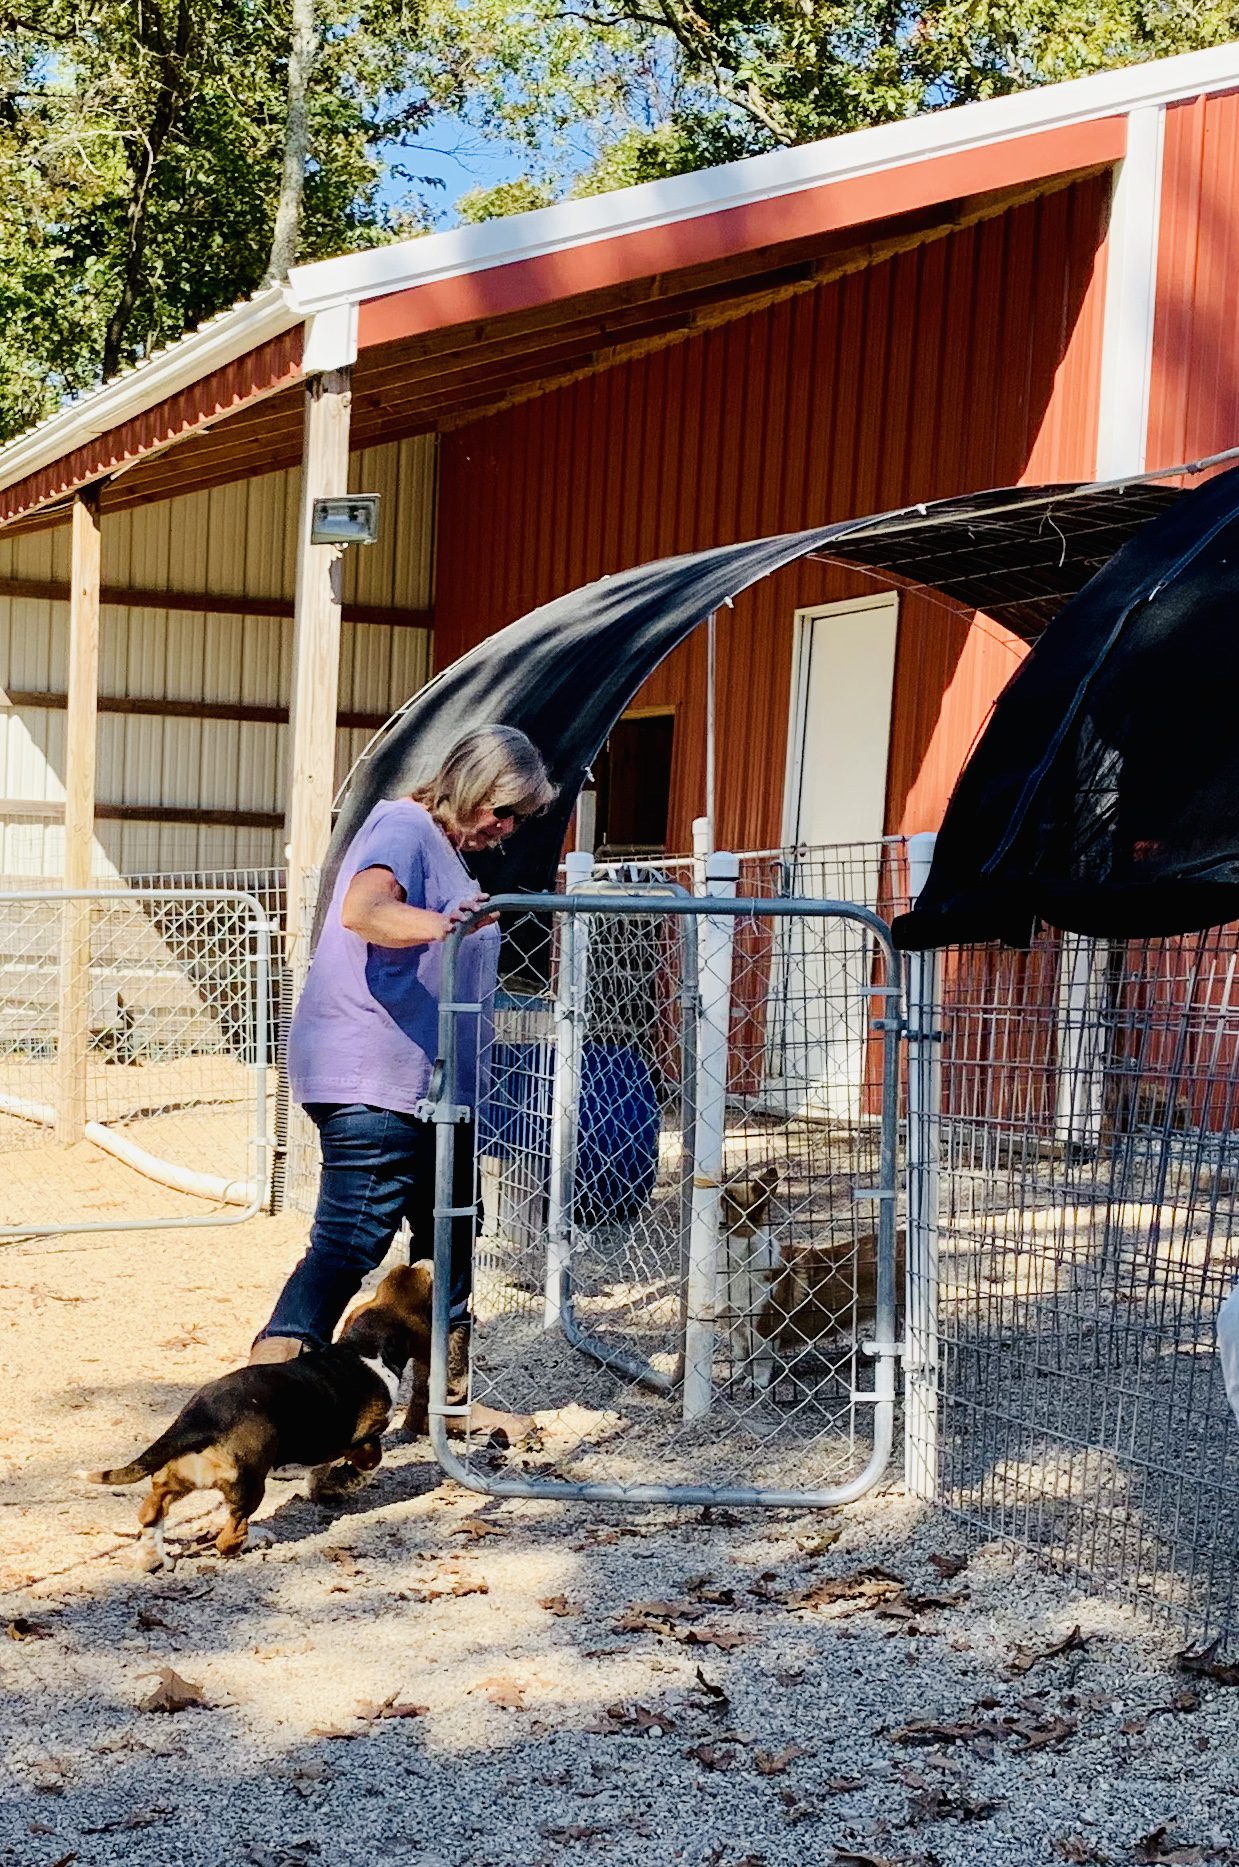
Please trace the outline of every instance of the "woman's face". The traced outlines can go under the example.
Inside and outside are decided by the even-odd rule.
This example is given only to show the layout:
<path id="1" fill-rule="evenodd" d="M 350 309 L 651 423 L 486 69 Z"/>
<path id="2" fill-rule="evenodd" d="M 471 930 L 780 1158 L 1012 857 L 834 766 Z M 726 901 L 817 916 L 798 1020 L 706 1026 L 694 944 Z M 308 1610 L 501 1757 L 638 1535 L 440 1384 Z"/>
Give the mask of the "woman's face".
<path id="1" fill-rule="evenodd" d="M 462 852 L 473 852 L 495 847 L 502 843 L 524 819 L 520 811 L 507 805 L 501 797 L 486 802 L 475 810 L 467 821 L 461 825 L 453 840 Z"/>

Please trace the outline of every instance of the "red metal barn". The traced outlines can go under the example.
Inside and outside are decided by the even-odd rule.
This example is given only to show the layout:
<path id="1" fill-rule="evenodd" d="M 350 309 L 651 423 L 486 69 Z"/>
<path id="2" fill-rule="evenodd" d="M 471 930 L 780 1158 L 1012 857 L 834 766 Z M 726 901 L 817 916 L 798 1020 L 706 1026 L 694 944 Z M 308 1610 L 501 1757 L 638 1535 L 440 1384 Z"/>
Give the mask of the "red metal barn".
<path id="1" fill-rule="evenodd" d="M 93 865 L 126 873 L 280 861 L 311 868 L 324 847 L 332 788 L 374 725 L 428 675 L 487 633 L 576 584 L 644 559 L 992 486 L 1121 475 L 1197 457 L 1239 439 L 1234 278 L 1238 44 L 902 122 L 710 171 L 296 269 L 292 275 L 0 450 L 0 656 L 5 659 L 4 871 L 79 874 L 93 831 Z M 854 572 L 808 561 L 753 590 L 719 621 L 719 843 L 744 849 L 853 840 L 935 827 L 964 756 L 1024 647 L 992 620 Z M 683 849 L 703 801 L 705 645 L 699 634 L 662 666 L 614 737 L 602 779 L 600 832 L 612 846 Z M 351 489 L 384 492 L 381 543 L 334 572 L 331 548 L 310 543 L 306 497 Z"/>

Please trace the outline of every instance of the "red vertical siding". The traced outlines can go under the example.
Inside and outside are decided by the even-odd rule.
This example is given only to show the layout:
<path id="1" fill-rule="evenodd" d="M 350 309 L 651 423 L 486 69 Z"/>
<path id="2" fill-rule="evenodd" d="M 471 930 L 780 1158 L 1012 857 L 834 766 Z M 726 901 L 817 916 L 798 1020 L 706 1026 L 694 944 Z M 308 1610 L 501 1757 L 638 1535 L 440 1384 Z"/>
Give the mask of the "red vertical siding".
<path id="1" fill-rule="evenodd" d="M 1204 97 L 1166 109 L 1156 306 L 1147 457 L 1149 467 L 1174 465 L 1239 443 L 1239 322 L 1235 315 L 1235 281 L 1239 263 L 1239 220 L 1234 211 L 1239 192 L 1239 92 Z"/>
<path id="2" fill-rule="evenodd" d="M 635 562 L 1000 483 L 1088 474 L 1093 469 L 1104 225 L 1111 185 L 1098 176 L 692 339 L 581 380 L 452 432 L 443 438 L 436 606 L 436 660 L 442 666 L 485 634 L 564 590 Z M 720 834 L 734 846 L 756 847 L 779 839 L 793 620 L 795 608 L 873 589 L 873 581 L 820 564 L 801 564 L 766 581 L 722 616 L 719 633 Z M 1018 648 L 987 620 L 972 629 L 958 611 L 923 596 L 906 596 L 900 614 L 887 827 L 910 830 L 934 826 L 980 721 L 1016 664 Z M 649 681 L 641 700 L 677 707 L 672 840 L 683 847 L 703 795 L 704 639 L 686 642 Z"/>

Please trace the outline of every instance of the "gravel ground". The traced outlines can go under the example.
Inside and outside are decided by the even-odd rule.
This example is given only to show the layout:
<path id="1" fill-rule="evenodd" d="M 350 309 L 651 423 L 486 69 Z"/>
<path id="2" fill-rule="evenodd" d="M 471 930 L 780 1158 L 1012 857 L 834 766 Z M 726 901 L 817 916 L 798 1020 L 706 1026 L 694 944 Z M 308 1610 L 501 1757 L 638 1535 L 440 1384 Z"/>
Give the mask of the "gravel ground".
<path id="1" fill-rule="evenodd" d="M 275 1543 L 228 1565 L 206 1543 L 213 1501 L 190 1498 L 173 1518 L 176 1571 L 151 1579 L 129 1567 L 138 1492 L 99 1492 L 73 1475 L 143 1445 L 195 1384 L 237 1361 L 298 1246 L 304 1222 L 292 1217 L 197 1232 L 119 1234 L 6 1246 L 0 1259 L 0 1580 L 6 1638 L 0 1644 L 0 1860 L 32 1867 L 101 1867 L 139 1857 L 159 1867 L 343 1867 L 380 1861 L 432 1867 L 685 1862 L 694 1867 L 782 1867 L 805 1862 L 969 1864 L 1239 1860 L 1239 1689 L 1175 1665 L 1181 1642 L 965 1533 L 892 1489 L 833 1516 L 608 1510 L 490 1503 L 440 1479 L 424 1444 L 394 1442 L 374 1483 L 334 1516 L 308 1503 L 302 1484 L 272 1484 L 263 1514 Z"/>

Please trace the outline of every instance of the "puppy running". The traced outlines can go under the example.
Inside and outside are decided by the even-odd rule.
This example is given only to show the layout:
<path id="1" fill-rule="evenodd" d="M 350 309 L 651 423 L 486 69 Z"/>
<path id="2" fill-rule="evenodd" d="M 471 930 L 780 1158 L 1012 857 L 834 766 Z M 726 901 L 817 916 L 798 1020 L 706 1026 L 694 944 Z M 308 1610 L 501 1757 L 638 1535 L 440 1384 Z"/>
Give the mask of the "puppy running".
<path id="1" fill-rule="evenodd" d="M 170 1427 L 138 1457 L 125 1466 L 87 1474 L 90 1481 L 116 1487 L 151 1477 L 151 1491 L 138 1513 L 142 1531 L 137 1557 L 139 1566 L 152 1571 L 170 1565 L 164 1551 L 163 1520 L 172 1502 L 197 1490 L 219 1489 L 230 1514 L 215 1543 L 221 1556 L 239 1555 L 245 1547 L 251 1518 L 262 1502 L 268 1475 L 280 1466 L 323 1467 L 341 1460 L 359 1470 L 373 1470 L 381 1461 L 380 1436 L 388 1424 L 401 1377 L 411 1359 L 423 1370 L 429 1360 L 431 1265 L 425 1261 L 389 1271 L 369 1301 L 351 1312 L 335 1344 L 282 1364 L 248 1366 L 211 1381 L 192 1396 Z"/>

